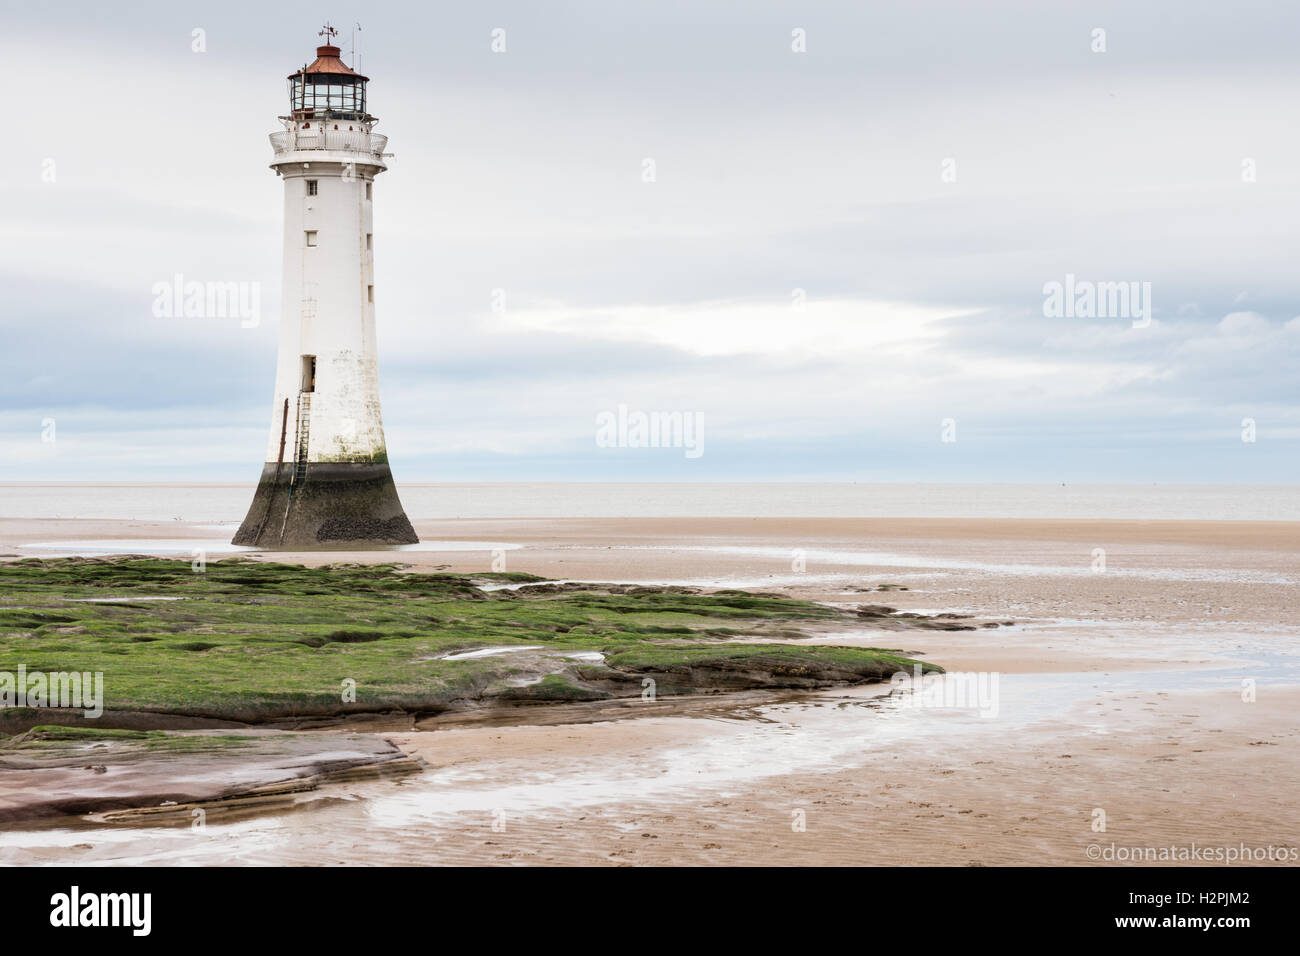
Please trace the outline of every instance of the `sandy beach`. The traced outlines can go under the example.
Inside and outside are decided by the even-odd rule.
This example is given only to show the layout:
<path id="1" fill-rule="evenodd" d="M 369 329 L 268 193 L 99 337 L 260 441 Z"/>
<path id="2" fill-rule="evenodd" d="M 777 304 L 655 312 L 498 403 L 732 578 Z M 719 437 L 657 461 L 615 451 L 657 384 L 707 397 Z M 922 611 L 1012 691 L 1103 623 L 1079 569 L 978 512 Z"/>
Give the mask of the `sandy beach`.
<path id="1" fill-rule="evenodd" d="M 501 862 L 772 865 L 881 864 L 973 865 L 1106 863 L 1088 856 L 1090 847 L 1296 847 L 1300 838 L 1289 787 L 1279 781 L 1296 778 L 1298 693 L 1288 689 L 1249 710 L 1226 695 L 1158 692 L 1107 692 L 1098 684 L 1100 700 L 1016 733 L 1013 739 L 945 741 L 941 738 L 872 748 L 850 769 L 780 774 L 692 801 L 591 806 L 570 813 L 526 815 L 498 834 L 449 829 L 438 846 L 439 862 Z M 504 778 L 541 758 L 555 766 L 598 761 L 637 761 L 658 748 L 678 745 L 700 729 L 659 723 L 628 733 L 604 724 L 542 734 L 530 728 L 405 735 L 393 739 L 437 767 L 470 761 L 492 763 Z M 1091 831 L 1094 809 L 1108 813 L 1106 833 Z M 798 811 L 803 811 L 805 831 L 793 829 Z"/>
<path id="2" fill-rule="evenodd" d="M 1238 854 L 1300 845 L 1289 782 L 1300 777 L 1300 679 L 1294 645 L 1300 610 L 1294 599 L 1300 524 L 1284 522 L 951 519 L 532 518 L 417 521 L 421 549 L 398 552 L 253 554 L 257 560 L 397 562 L 421 569 L 525 571 L 560 580 L 674 583 L 767 590 L 847 606 L 885 603 L 902 611 L 965 613 L 1014 625 L 960 632 L 834 631 L 808 640 L 899 648 L 953 671 L 997 673 L 1001 692 L 997 717 L 943 708 L 901 708 L 883 685 L 807 694 L 598 708 L 577 705 L 531 719 L 528 710 L 499 720 L 428 719 L 385 726 L 385 737 L 428 765 L 411 780 L 336 786 L 303 797 L 296 809 L 201 843 L 138 828 L 4 836 L 19 860 L 258 862 L 569 863 L 743 863 L 1110 864 L 1132 847 Z M 81 541 L 135 552 L 137 542 L 210 540 L 215 561 L 224 529 L 173 522 L 8 519 L 0 522 L 0 554 L 35 556 L 34 542 Z M 1105 813 L 1106 830 L 1094 831 L 1097 811 Z"/>

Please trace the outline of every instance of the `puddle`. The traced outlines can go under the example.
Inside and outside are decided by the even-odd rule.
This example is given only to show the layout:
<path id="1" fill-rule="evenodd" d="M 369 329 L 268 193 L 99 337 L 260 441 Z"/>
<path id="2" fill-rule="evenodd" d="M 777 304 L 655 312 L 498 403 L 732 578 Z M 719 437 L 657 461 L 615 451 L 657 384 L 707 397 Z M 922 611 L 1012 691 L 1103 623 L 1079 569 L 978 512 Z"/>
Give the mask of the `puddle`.
<path id="1" fill-rule="evenodd" d="M 1049 564 L 1007 564 L 903 553 L 814 549 L 804 552 L 806 562 L 879 568 L 929 569 L 935 571 L 971 571 L 1005 575 L 1062 576 L 1090 576 L 1096 573 L 1087 561 L 1065 566 Z M 1118 566 L 1113 558 L 1105 571 L 1108 576 L 1129 577 L 1153 580 L 1282 584 L 1296 583 L 1291 577 L 1272 572 L 1237 569 L 1152 567 L 1140 568 Z M 613 546 L 607 550 L 693 552 L 734 555 L 774 561 L 784 564 L 790 561 L 790 550 L 785 548 L 749 546 L 693 546 L 625 545 Z M 793 586 L 799 582 L 834 580 L 845 576 L 841 573 L 825 575 L 774 575 L 746 585 L 730 584 L 737 587 Z M 697 578 L 692 583 L 699 584 L 701 579 Z"/>
<path id="2" fill-rule="evenodd" d="M 79 603 L 127 603 L 161 601 L 178 601 L 187 599 L 181 596 L 125 596 L 120 597 L 72 598 L 64 599 L 70 602 Z"/>
<path id="3" fill-rule="evenodd" d="M 525 587 L 541 585 L 561 585 L 594 583 L 587 581 L 579 581 L 575 579 L 552 580 L 548 579 L 544 581 L 499 583 L 486 583 L 477 585 L 481 591 L 515 591 Z M 619 582 L 606 581 L 598 583 L 630 583 L 628 582 Z"/>
<path id="4" fill-rule="evenodd" d="M 228 539 L 141 538 L 137 539 L 123 539 L 44 541 L 18 546 L 21 551 L 49 551 L 58 553 L 50 556 L 65 557 L 83 557 L 110 554 L 164 554 L 183 553 L 189 555 L 199 552 L 207 554 L 252 552 L 258 549 L 230 544 Z"/>
<path id="5" fill-rule="evenodd" d="M 446 655 L 436 658 L 440 660 L 454 661 L 480 658 L 510 653 L 542 649 L 541 645 L 529 645 L 525 646 L 513 646 L 484 648 L 471 651 Z"/>
<path id="6" fill-rule="evenodd" d="M 198 552 L 208 555 L 242 553 L 256 553 L 275 554 L 279 552 L 231 544 L 228 539 L 141 538 L 137 539 L 71 540 L 41 542 L 21 545 L 18 550 L 29 551 L 56 552 L 50 557 L 84 557 L 111 554 L 181 554 L 192 555 Z M 386 548 L 371 548 L 366 551 L 416 552 L 508 551 L 521 549 L 521 545 L 501 542 L 433 540 Z M 344 549 L 339 549 L 339 553 L 351 553 Z"/>

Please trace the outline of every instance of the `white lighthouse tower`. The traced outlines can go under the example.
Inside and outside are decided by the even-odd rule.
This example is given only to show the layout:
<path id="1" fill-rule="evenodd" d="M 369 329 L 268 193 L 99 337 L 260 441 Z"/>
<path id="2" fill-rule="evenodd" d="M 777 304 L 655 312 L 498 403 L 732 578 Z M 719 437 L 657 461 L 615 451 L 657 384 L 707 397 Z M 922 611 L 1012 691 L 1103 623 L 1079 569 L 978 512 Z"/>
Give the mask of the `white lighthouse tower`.
<path id="1" fill-rule="evenodd" d="M 253 503 L 232 543 L 270 549 L 365 548 L 417 542 L 417 537 L 403 510 L 390 471 L 381 419 L 376 353 L 372 215 L 375 177 L 383 170 L 387 137 L 372 132 L 377 120 L 367 110 L 367 78 L 345 65 L 332 41 L 337 32 L 327 25 L 315 61 L 289 76 L 290 108 L 282 131 L 271 134 L 275 170 L 284 182 L 283 284 L 278 365 L 267 456 Z"/>

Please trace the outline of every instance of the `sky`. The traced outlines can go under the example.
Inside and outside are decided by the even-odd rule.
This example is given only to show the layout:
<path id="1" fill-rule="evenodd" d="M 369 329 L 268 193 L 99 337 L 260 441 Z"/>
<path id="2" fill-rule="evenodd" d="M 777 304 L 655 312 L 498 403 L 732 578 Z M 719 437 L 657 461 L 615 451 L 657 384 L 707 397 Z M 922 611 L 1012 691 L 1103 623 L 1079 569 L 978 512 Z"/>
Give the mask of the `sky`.
<path id="1" fill-rule="evenodd" d="M 394 155 L 375 187 L 375 268 L 381 390 L 390 461 L 401 481 L 758 481 L 1295 482 L 1300 474 L 1299 72 L 1300 7 L 1273 2 L 732 2 L 238 3 L 30 4 L 0 0 L 11 109 L 0 172 L 0 481 L 256 481 L 270 426 L 279 305 L 282 196 L 267 138 L 288 106 L 284 76 L 312 58 L 325 19 L 339 26 L 346 60 L 360 19 L 359 69 L 370 77 L 369 103 Z M 155 317 L 154 286 L 180 275 L 191 281 L 248 283 L 259 292 L 259 319 Z M 704 452 L 599 443 L 597 421 L 618 409 L 693 415 Z M 1135 282 L 1143 307 L 1117 315 L 1047 314 L 1045 287 Z"/>

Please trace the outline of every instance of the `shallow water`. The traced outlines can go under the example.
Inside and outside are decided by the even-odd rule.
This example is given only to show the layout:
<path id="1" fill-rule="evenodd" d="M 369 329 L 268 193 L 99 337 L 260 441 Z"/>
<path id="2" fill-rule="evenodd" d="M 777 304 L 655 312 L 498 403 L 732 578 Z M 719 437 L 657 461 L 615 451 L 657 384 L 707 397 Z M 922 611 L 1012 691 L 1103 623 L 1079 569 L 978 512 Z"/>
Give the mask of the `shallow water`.
<path id="1" fill-rule="evenodd" d="M 525 645 L 523 646 L 513 646 L 481 648 L 473 651 L 444 655 L 437 659 L 441 660 L 448 660 L 452 661 L 474 659 L 485 657 L 542 649 L 542 645 Z"/>
<path id="2" fill-rule="evenodd" d="M 172 538 L 129 538 L 44 541 L 20 545 L 19 549 L 24 552 L 53 552 L 48 557 L 84 557 L 108 554 L 163 554 L 210 555 L 255 552 L 268 553 L 263 549 L 231 544 L 228 537 L 176 539 Z M 369 551 L 413 552 L 448 552 L 518 550 L 521 546 L 517 544 L 498 542 L 429 540 L 407 545 L 365 549 Z"/>
<path id="3" fill-rule="evenodd" d="M 1124 567 L 1113 558 L 1103 573 L 1092 570 L 1090 555 L 1073 566 L 1028 561 L 1013 564 L 948 557 L 943 554 L 910 554 L 895 552 L 822 548 L 802 550 L 802 557 L 808 564 L 912 569 L 916 570 L 976 572 L 999 575 L 1067 576 L 1087 577 L 1100 573 L 1113 577 L 1131 578 L 1160 581 L 1285 584 L 1298 583 L 1295 578 L 1273 572 L 1239 568 L 1172 567 Z M 698 552 L 747 557 L 788 564 L 791 559 L 790 548 L 751 546 L 678 545 L 616 546 L 606 550 L 678 552 Z M 802 581 L 836 579 L 844 575 L 812 575 L 791 573 L 767 578 L 753 586 L 792 585 Z"/>

